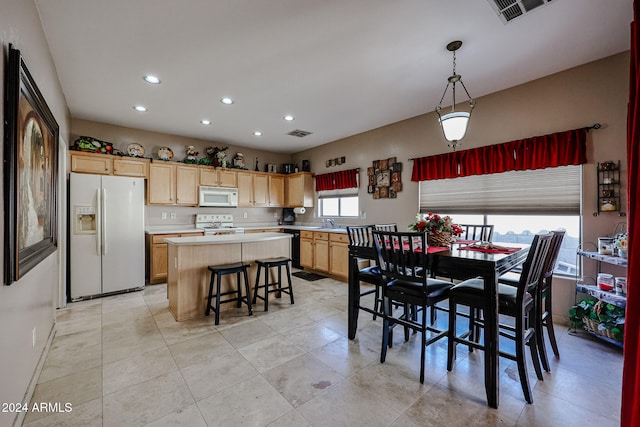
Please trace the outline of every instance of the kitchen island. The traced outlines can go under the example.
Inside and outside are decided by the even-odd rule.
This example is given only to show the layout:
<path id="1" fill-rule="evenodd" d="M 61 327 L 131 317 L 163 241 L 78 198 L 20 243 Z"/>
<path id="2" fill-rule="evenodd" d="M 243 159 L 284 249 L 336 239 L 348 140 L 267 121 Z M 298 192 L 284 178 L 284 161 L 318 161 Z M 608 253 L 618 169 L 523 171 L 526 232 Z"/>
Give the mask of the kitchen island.
<path id="1" fill-rule="evenodd" d="M 272 232 L 261 233 L 182 237 L 164 239 L 168 245 L 168 266 L 167 297 L 169 301 L 169 308 L 174 317 L 178 321 L 204 317 L 207 301 L 210 276 L 207 266 L 239 262 L 250 263 L 249 274 L 250 287 L 253 292 L 257 268 L 254 260 L 282 256 L 291 257 L 290 234 Z M 222 292 L 236 288 L 235 275 L 223 276 Z M 222 310 L 233 308 L 233 304 L 222 305 Z"/>

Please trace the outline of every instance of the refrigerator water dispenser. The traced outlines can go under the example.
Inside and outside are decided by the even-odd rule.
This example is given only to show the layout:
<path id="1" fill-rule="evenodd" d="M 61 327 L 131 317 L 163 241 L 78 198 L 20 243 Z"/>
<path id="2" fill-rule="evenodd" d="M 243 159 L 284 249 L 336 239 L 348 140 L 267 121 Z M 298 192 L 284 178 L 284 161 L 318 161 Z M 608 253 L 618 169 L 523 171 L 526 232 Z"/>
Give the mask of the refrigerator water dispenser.
<path id="1" fill-rule="evenodd" d="M 91 206 L 79 206 L 75 205 L 75 227 L 74 234 L 96 234 L 96 218 L 95 207 Z"/>

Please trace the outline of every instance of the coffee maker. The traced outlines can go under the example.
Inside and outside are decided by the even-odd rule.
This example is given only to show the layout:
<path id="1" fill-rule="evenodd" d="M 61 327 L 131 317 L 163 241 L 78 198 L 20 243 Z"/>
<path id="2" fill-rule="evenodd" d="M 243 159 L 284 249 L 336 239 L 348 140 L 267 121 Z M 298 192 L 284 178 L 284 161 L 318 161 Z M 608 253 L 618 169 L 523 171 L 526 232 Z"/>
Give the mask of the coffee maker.
<path id="1" fill-rule="evenodd" d="M 295 213 L 293 208 L 285 208 L 283 209 L 282 220 L 283 224 L 288 225 L 292 225 L 295 223 L 296 217 Z"/>

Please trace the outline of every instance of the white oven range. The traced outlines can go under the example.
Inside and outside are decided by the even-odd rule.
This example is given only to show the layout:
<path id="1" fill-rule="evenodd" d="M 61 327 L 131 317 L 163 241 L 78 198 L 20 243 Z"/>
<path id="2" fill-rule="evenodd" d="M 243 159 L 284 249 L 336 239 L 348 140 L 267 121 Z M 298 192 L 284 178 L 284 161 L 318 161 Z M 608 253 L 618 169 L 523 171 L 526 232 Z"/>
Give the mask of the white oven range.
<path id="1" fill-rule="evenodd" d="M 232 214 L 196 214 L 195 227 L 196 229 L 204 231 L 205 235 L 239 234 L 244 233 L 244 228 L 238 227 L 234 227 Z"/>

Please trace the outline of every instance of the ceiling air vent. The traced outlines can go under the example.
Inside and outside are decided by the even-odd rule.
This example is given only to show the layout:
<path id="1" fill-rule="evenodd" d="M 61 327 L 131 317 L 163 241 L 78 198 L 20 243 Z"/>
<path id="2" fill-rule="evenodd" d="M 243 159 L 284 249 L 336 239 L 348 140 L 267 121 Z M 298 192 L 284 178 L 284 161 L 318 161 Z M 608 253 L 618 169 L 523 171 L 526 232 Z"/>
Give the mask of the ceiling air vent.
<path id="1" fill-rule="evenodd" d="M 297 129 L 288 133 L 288 135 L 299 137 L 301 138 L 307 136 L 311 134 L 311 132 L 310 132 Z"/>
<path id="2" fill-rule="evenodd" d="M 499 15 L 501 19 L 505 24 L 522 15 L 544 5 L 548 4 L 553 0 L 487 0 Z"/>

